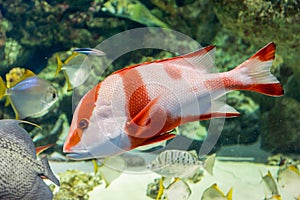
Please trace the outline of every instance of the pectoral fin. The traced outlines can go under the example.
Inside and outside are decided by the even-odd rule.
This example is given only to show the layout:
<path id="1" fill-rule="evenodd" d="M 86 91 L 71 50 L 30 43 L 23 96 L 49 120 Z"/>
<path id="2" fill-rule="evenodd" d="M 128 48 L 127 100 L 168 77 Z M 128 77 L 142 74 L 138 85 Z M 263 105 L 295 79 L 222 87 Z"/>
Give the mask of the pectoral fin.
<path id="1" fill-rule="evenodd" d="M 41 174 L 45 176 L 55 184 L 58 186 L 60 186 L 60 183 L 58 179 L 56 178 L 51 169 L 47 158 L 48 157 L 44 156 L 41 159 L 41 161 L 44 167 L 44 172 L 45 173 Z"/>

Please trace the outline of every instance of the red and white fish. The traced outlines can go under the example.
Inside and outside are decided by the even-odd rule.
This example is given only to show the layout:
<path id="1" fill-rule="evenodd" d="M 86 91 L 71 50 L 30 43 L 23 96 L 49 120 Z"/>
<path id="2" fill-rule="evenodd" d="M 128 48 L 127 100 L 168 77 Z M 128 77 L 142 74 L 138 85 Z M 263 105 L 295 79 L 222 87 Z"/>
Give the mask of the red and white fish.
<path id="1" fill-rule="evenodd" d="M 176 136 L 168 132 L 183 123 L 218 117 L 230 117 L 239 116 L 238 112 L 233 108 L 218 99 L 221 96 L 232 90 L 249 90 L 272 96 L 283 96 L 283 89 L 280 83 L 269 71 L 275 56 L 275 43 L 269 43 L 250 58 L 231 71 L 220 73 L 213 73 L 212 69 L 214 64 L 213 60 L 215 52 L 215 46 L 208 46 L 188 54 L 168 59 L 139 64 L 116 71 L 89 91 L 80 101 L 74 113 L 68 137 L 64 145 L 64 151 L 71 159 L 79 159 L 100 158 L 120 154 L 140 146 L 170 139 Z"/>

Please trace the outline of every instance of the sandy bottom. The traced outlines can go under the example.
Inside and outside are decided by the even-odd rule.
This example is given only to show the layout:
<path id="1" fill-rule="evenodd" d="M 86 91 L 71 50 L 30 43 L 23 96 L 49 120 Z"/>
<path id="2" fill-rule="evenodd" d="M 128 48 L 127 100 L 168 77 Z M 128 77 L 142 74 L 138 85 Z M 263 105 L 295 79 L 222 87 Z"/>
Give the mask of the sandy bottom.
<path id="1" fill-rule="evenodd" d="M 264 186 L 260 183 L 261 179 L 260 171 L 266 174 L 267 170 L 265 165 L 254 164 L 250 163 L 242 163 L 222 162 L 218 161 L 215 165 L 214 172 L 214 176 L 210 176 L 209 174 L 205 174 L 202 181 L 201 181 L 196 184 L 189 184 L 192 191 L 190 198 L 192 200 L 197 200 L 201 199 L 203 191 L 214 183 L 217 183 L 221 190 L 226 193 L 233 186 L 233 199 L 255 199 L 259 200 L 264 198 Z M 119 199 L 152 199 L 145 196 L 148 183 L 159 177 L 159 176 L 153 173 L 150 173 L 142 175 L 129 174 L 123 173 L 120 177 L 113 182 L 108 188 L 104 188 L 104 186 L 100 186 L 94 189 L 90 194 L 91 199 L 99 199 L 99 198 L 116 200 Z M 275 174 L 276 168 L 270 168 Z"/>
<path id="2" fill-rule="evenodd" d="M 192 193 L 189 199 L 193 200 L 197 200 L 201 199 L 202 194 L 205 189 L 216 183 L 223 192 L 227 193 L 230 188 L 233 187 L 233 200 L 264 200 L 266 191 L 264 184 L 260 181 L 262 180 L 261 173 L 266 174 L 268 170 L 275 176 L 278 169 L 278 167 L 267 166 L 267 165 L 248 162 L 226 162 L 217 160 L 214 169 L 214 175 L 212 176 L 206 173 L 201 181 L 195 184 L 189 183 Z M 97 187 L 91 192 L 89 194 L 91 200 L 97 200 L 101 199 L 106 200 L 119 200 L 152 199 L 146 196 L 147 185 L 155 179 L 160 177 L 158 175 L 149 171 L 140 173 L 132 172 L 124 172 L 106 189 L 103 184 Z M 52 168 L 55 173 L 61 172 L 66 169 L 76 169 L 86 171 L 93 171 L 93 165 L 89 162 L 75 162 L 73 163 L 51 163 Z M 279 191 L 283 200 L 294 200 L 293 196 L 279 188 Z"/>
<path id="3" fill-rule="evenodd" d="M 226 194 L 232 186 L 233 189 L 233 200 L 263 200 L 266 196 L 270 198 L 270 195 L 262 181 L 262 174 L 266 175 L 269 169 L 273 177 L 277 177 L 277 173 L 278 167 L 266 165 L 261 163 L 265 162 L 270 154 L 264 151 L 259 148 L 259 142 L 252 145 L 236 145 L 223 147 L 218 152 L 216 162 L 214 168 L 214 175 L 212 176 L 205 172 L 204 176 L 201 181 L 195 184 L 189 183 L 192 193 L 189 199 L 192 200 L 200 200 L 204 190 L 216 183 L 221 190 Z M 148 184 L 153 182 L 155 178 L 160 178 L 160 176 L 149 171 L 134 169 L 129 170 L 131 171 L 124 172 L 117 179 L 113 181 L 109 187 L 105 188 L 104 184 L 97 187 L 91 192 L 89 194 L 91 200 L 146 200 L 151 198 L 147 197 L 146 194 Z M 89 172 L 93 172 L 93 166 L 91 162 L 70 162 L 68 163 L 51 163 L 53 171 L 56 173 L 62 172 L 68 169 L 76 169 Z M 295 200 L 294 196 L 290 194 L 296 194 L 300 195 L 300 190 L 299 179 L 297 185 L 290 183 L 292 186 L 288 192 L 286 188 L 278 187 L 282 200 Z M 144 156 L 145 162 L 148 163 L 155 158 L 153 157 Z M 249 162 L 245 162 L 245 158 L 250 158 Z M 227 158 L 232 161 L 224 161 L 224 158 Z M 243 161 L 237 159 L 243 157 Z"/>

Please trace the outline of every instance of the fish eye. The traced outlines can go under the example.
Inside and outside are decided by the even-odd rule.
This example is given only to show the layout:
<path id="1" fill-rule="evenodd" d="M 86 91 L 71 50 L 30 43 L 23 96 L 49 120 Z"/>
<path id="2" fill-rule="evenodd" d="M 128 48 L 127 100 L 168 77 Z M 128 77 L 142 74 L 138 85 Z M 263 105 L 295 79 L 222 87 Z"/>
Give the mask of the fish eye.
<path id="1" fill-rule="evenodd" d="M 45 98 L 45 101 L 49 103 L 49 102 L 53 102 L 57 97 L 57 93 L 55 88 L 51 87 L 50 86 L 47 90 L 47 91 L 44 98 Z"/>
<path id="2" fill-rule="evenodd" d="M 89 123 L 90 122 L 86 119 L 84 118 L 80 120 L 77 126 L 78 128 L 82 129 L 86 129 L 88 127 Z"/>
<path id="3" fill-rule="evenodd" d="M 52 97 L 54 100 L 57 96 L 55 92 L 52 93 Z"/>

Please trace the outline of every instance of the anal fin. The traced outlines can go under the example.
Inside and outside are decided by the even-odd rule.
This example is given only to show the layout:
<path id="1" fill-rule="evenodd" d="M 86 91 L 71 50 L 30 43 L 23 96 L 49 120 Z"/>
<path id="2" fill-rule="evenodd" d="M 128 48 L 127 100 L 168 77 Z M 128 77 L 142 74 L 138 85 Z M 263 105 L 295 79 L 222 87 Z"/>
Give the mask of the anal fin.
<path id="1" fill-rule="evenodd" d="M 197 109 L 195 109 L 195 112 L 190 115 L 187 115 L 183 117 L 182 118 L 181 124 L 183 124 L 194 121 L 202 120 L 206 120 L 214 118 L 219 118 L 226 117 L 224 118 L 236 117 L 240 115 L 241 114 L 232 107 L 222 101 L 214 100 L 209 104 L 205 105 L 210 107 L 204 112 L 201 112 L 204 110 L 199 109 L 198 113 L 197 114 Z"/>

